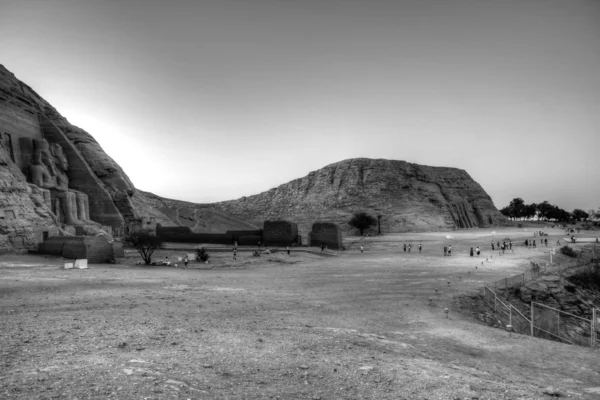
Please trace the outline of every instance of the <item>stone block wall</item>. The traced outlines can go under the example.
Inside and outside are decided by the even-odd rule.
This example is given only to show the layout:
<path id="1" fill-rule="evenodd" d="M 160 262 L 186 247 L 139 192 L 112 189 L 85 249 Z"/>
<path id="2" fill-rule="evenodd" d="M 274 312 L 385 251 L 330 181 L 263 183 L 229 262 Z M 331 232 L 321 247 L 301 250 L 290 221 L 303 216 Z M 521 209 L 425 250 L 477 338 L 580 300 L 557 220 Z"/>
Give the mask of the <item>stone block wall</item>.
<path id="1" fill-rule="evenodd" d="M 47 240 L 39 245 L 38 253 L 59 256 L 70 259 L 87 259 L 89 263 L 105 263 L 115 258 L 115 251 L 112 244 L 105 238 L 101 236 L 57 236 L 51 237 Z"/>
<path id="2" fill-rule="evenodd" d="M 297 243 L 298 231 L 298 227 L 296 223 L 283 220 L 279 220 L 275 221 L 265 221 L 263 227 L 263 238 L 265 245 L 274 245 L 285 246 Z"/>
<path id="3" fill-rule="evenodd" d="M 309 245 L 320 247 L 322 244 L 326 246 L 330 249 L 336 250 L 341 249 L 343 245 L 341 232 L 339 228 L 336 224 L 328 222 L 318 222 L 313 224 L 311 232 L 309 234 Z"/>

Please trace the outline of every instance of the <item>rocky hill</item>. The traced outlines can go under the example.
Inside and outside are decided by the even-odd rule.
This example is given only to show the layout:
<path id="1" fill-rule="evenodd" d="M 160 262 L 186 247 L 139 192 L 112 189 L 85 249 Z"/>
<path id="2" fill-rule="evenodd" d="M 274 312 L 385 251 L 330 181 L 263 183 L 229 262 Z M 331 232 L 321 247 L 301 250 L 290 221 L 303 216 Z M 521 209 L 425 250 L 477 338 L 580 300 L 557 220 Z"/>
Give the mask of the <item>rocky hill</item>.
<path id="1" fill-rule="evenodd" d="M 260 228 L 264 220 L 286 219 L 298 224 L 300 234 L 305 238 L 314 222 L 323 221 L 338 223 L 346 233 L 352 232 L 346 223 L 354 212 L 362 211 L 381 216 L 382 230 L 388 232 L 439 230 L 490 226 L 504 223 L 505 219 L 494 206 L 489 196 L 465 171 L 451 168 L 422 166 L 401 161 L 362 159 L 352 159 L 333 164 L 263 193 L 235 200 L 209 204 L 196 204 L 163 198 L 136 189 L 120 166 L 107 155 L 93 137 L 82 129 L 72 125 L 39 95 L 0 64 L 0 251 L 31 249 L 46 237 L 55 235 L 96 234 L 103 231 L 121 234 L 138 226 L 150 227 L 160 224 L 166 226 L 189 226 L 194 232 L 223 232 L 227 230 Z"/>
<path id="2" fill-rule="evenodd" d="M 282 218 L 297 222 L 301 233 L 307 233 L 314 221 L 324 221 L 338 223 L 347 234 L 353 230 L 346 224 L 354 212 L 364 211 L 374 216 L 381 215 L 381 232 L 393 232 L 447 230 L 458 228 L 486 227 L 505 223 L 505 219 L 498 211 L 482 187 L 463 170 L 451 168 L 423 166 L 402 161 L 360 158 L 341 161 L 312 172 L 306 176 L 257 195 L 245 197 L 238 200 L 214 203 L 213 207 L 229 215 L 256 223 L 263 220 Z"/>

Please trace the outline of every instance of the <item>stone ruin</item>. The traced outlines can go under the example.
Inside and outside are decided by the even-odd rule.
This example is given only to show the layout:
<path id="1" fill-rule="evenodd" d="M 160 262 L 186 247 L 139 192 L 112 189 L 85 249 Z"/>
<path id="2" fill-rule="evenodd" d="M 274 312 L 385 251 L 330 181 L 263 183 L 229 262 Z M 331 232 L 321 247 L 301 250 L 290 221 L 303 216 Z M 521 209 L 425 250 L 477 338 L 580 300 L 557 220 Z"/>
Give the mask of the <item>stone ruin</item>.
<path id="1" fill-rule="evenodd" d="M 312 229 L 309 235 L 309 244 L 311 247 L 325 245 L 328 249 L 339 250 L 343 248 L 342 234 L 340 228 L 335 223 L 327 222 L 317 222 L 312 225 Z"/>
<path id="2" fill-rule="evenodd" d="M 296 223 L 283 220 L 279 220 L 275 221 L 264 221 L 263 228 L 263 243 L 268 246 L 269 245 L 286 246 L 294 244 L 299 244 L 298 227 Z"/>

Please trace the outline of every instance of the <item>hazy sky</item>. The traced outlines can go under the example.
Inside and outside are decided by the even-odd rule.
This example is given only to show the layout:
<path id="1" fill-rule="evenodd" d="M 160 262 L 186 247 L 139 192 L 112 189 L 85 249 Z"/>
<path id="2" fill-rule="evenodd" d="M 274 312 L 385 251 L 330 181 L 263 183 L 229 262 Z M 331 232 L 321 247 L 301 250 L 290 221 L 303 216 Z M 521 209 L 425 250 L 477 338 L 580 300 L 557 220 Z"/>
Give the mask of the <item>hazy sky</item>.
<path id="1" fill-rule="evenodd" d="M 199 202 L 232 199 L 264 191 L 334 162 L 356 157 L 399 159 L 420 164 L 464 168 L 490 195 L 499 209 L 518 196 L 529 202 L 549 201 L 567 209 L 600 207 L 600 0 L 314 0 L 194 0 L 0 0 L 0 62 L 59 110 L 70 122 L 87 130 L 122 167 L 137 187 L 167 197 Z"/>

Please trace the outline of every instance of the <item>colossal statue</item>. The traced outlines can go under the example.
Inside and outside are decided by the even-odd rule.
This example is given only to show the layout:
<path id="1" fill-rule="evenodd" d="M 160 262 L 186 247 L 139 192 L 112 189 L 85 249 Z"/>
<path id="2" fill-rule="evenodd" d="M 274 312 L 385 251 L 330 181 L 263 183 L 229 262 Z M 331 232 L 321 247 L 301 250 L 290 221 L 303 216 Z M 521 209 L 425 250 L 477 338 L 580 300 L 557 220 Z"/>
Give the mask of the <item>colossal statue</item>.
<path id="1" fill-rule="evenodd" d="M 32 139 L 31 145 L 24 146 L 32 149 L 31 156 L 31 164 L 29 167 L 29 176 L 30 182 L 39 187 L 50 191 L 51 195 L 51 211 L 58 217 L 59 221 L 69 225 L 82 225 L 84 221 L 89 220 L 89 203 L 87 195 L 83 193 L 69 189 L 69 180 L 67 174 L 69 167 L 67 158 L 63 151 L 62 147 L 56 143 L 49 144 L 44 138 L 39 139 Z"/>

